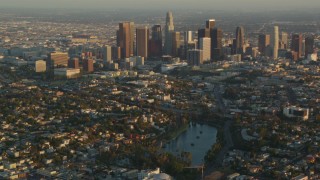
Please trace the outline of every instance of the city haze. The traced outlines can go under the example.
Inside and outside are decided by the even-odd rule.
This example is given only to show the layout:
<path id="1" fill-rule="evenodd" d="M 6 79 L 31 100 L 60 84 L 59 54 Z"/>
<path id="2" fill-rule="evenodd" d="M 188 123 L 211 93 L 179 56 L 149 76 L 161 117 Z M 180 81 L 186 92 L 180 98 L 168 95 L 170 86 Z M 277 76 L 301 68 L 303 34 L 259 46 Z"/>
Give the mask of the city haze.
<path id="1" fill-rule="evenodd" d="M 297 9 L 312 9 L 320 5 L 320 1 L 316 0 L 308 0 L 307 2 L 299 0 L 280 0 L 282 1 L 272 0 L 267 1 L 261 0 L 218 0 L 214 1 L 208 0 L 200 0 L 196 1 L 188 0 L 176 0 L 174 1 L 164 0 L 161 1 L 157 0 L 93 0 L 89 1 L 85 0 L 57 0 L 53 1 L 49 0 L 30 0 L 26 1 L 18 0 L 1 0 L 1 7 L 22 8 L 71 8 L 94 9 L 112 9 L 116 8 L 145 9 L 192 9 L 229 10 L 256 11 L 268 11 L 286 9 L 296 10 Z"/>

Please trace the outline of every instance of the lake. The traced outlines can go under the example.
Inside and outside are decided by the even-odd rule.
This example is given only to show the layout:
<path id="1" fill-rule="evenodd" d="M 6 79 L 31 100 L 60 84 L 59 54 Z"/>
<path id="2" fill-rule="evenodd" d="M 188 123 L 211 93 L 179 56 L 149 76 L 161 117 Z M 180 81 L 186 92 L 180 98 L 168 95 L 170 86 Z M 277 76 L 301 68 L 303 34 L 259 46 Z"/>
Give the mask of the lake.
<path id="1" fill-rule="evenodd" d="M 176 138 L 170 141 L 165 145 L 165 149 L 166 151 L 174 154 L 178 154 L 182 151 L 189 152 L 192 154 L 192 166 L 200 165 L 204 163 L 204 157 L 206 153 L 211 147 L 215 142 L 216 144 L 217 129 L 214 127 L 205 124 L 191 123 L 188 129 L 182 133 Z"/>

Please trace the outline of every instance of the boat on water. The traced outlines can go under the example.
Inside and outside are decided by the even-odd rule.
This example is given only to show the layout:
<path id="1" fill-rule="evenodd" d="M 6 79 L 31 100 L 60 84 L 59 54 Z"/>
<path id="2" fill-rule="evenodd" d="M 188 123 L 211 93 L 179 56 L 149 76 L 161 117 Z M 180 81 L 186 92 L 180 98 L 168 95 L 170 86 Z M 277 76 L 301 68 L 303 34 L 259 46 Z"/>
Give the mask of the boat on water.
<path id="1" fill-rule="evenodd" d="M 194 143 L 191 143 L 191 146 L 194 146 Z"/>
<path id="2" fill-rule="evenodd" d="M 200 131 L 200 135 L 201 134 L 204 132 Z"/>

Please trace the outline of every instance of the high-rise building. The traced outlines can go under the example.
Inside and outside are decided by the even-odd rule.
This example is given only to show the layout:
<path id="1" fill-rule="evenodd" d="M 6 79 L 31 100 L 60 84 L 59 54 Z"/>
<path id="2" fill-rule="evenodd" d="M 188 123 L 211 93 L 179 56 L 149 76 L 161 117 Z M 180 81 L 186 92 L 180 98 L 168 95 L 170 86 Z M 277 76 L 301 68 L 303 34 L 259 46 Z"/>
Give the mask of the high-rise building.
<path id="1" fill-rule="evenodd" d="M 111 52 L 112 56 L 112 60 L 117 60 L 121 59 L 121 48 L 117 46 L 112 46 L 111 48 L 112 54 Z"/>
<path id="2" fill-rule="evenodd" d="M 281 32 L 280 36 L 280 40 L 279 44 L 280 44 L 279 48 L 282 49 L 288 49 L 288 33 L 284 32 Z"/>
<path id="3" fill-rule="evenodd" d="M 103 63 L 106 64 L 111 62 L 112 60 L 112 50 L 111 46 L 104 46 L 102 51 Z"/>
<path id="4" fill-rule="evenodd" d="M 314 38 L 310 36 L 308 37 L 306 37 L 305 40 L 305 58 L 309 57 L 307 56 L 314 53 Z"/>
<path id="5" fill-rule="evenodd" d="M 200 46 L 199 49 L 203 51 L 203 61 L 210 61 L 211 57 L 211 38 L 203 37 L 205 38 L 200 38 L 200 44 L 199 42 Z"/>
<path id="6" fill-rule="evenodd" d="M 177 57 L 179 53 L 178 52 L 178 51 L 180 47 L 180 32 L 172 32 L 172 54 L 170 55 Z"/>
<path id="7" fill-rule="evenodd" d="M 202 29 L 198 29 L 198 46 L 199 48 L 199 43 L 201 38 L 207 37 L 210 38 L 211 37 L 210 33 L 210 29 L 206 28 Z"/>
<path id="8" fill-rule="evenodd" d="M 221 28 L 214 28 L 213 30 L 212 28 L 210 35 L 211 33 L 211 59 L 214 60 L 219 60 L 221 56 L 222 48 L 222 42 L 223 32 Z"/>
<path id="9" fill-rule="evenodd" d="M 260 36 L 259 34 L 258 43 L 258 49 L 261 54 L 265 55 L 265 53 L 266 47 L 270 45 L 270 35 L 266 34 L 261 34 Z"/>
<path id="10" fill-rule="evenodd" d="M 158 57 L 162 56 L 162 32 L 161 25 L 154 25 L 152 28 L 152 34 L 151 38 L 149 42 L 149 55 L 151 56 Z"/>
<path id="11" fill-rule="evenodd" d="M 47 62 L 47 66 L 50 68 L 57 67 L 67 67 L 69 58 L 68 53 L 60 52 L 53 52 L 48 54 Z"/>
<path id="12" fill-rule="evenodd" d="M 191 31 L 188 31 L 184 32 L 184 44 L 186 45 L 191 42 L 193 41 L 193 32 Z"/>
<path id="13" fill-rule="evenodd" d="M 165 38 L 164 49 L 166 54 L 171 55 L 172 55 L 173 46 L 172 43 L 173 42 L 172 37 L 172 32 L 174 32 L 174 30 L 173 17 L 172 12 L 167 12 L 166 18 L 165 33 Z"/>
<path id="14" fill-rule="evenodd" d="M 244 53 L 245 39 L 245 34 L 244 29 L 241 25 L 240 27 L 237 27 L 236 30 L 236 54 L 242 54 Z"/>
<path id="15" fill-rule="evenodd" d="M 127 58 L 134 55 L 134 29 L 131 28 L 134 28 L 134 23 L 132 22 L 122 22 L 124 23 L 119 23 L 119 29 L 117 32 L 117 44 L 121 49 L 121 55 L 123 58 Z"/>
<path id="16" fill-rule="evenodd" d="M 206 21 L 206 28 L 211 30 L 212 29 L 215 27 L 215 19 L 210 19 Z"/>
<path id="17" fill-rule="evenodd" d="M 279 28 L 278 26 L 274 26 L 274 30 L 272 36 L 272 42 L 271 44 L 273 48 L 273 58 L 276 59 L 278 58 L 279 42 Z"/>
<path id="18" fill-rule="evenodd" d="M 134 53 L 136 52 L 135 41 L 135 27 L 134 22 L 130 22 L 130 56 L 134 56 L 135 55 Z"/>
<path id="19" fill-rule="evenodd" d="M 192 49 L 194 50 L 189 50 L 187 54 L 187 60 L 189 65 L 192 66 L 198 66 L 203 63 L 203 51 L 198 49 Z"/>
<path id="20" fill-rule="evenodd" d="M 154 25 L 152 28 L 152 30 L 151 39 L 158 40 L 162 40 L 162 30 L 161 25 Z"/>
<path id="21" fill-rule="evenodd" d="M 72 68 L 76 69 L 79 68 L 79 58 L 73 58 L 69 60 L 68 63 L 68 68 Z"/>
<path id="22" fill-rule="evenodd" d="M 148 27 L 141 27 L 136 29 L 136 47 L 137 53 L 136 51 L 137 56 L 140 56 L 146 58 L 148 57 L 148 47 L 149 35 L 149 31 Z"/>
<path id="23" fill-rule="evenodd" d="M 84 60 L 83 61 L 83 69 L 84 71 L 89 73 L 94 71 L 93 62 L 93 60 L 91 59 L 86 59 Z"/>
<path id="24" fill-rule="evenodd" d="M 302 39 L 302 34 L 294 34 L 292 35 L 291 50 L 297 53 L 298 60 L 300 58 L 302 58 L 302 43 L 303 37 Z"/>

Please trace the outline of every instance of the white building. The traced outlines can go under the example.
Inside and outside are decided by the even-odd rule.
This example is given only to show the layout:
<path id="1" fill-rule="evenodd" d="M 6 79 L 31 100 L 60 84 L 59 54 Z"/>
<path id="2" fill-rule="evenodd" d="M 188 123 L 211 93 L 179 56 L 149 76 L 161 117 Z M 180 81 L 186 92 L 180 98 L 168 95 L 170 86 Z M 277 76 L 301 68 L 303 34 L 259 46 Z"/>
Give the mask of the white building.
<path id="1" fill-rule="evenodd" d="M 313 61 L 317 61 L 318 58 L 317 53 L 312 53 L 314 54 L 309 54 L 308 56 L 308 60 Z"/>
<path id="2" fill-rule="evenodd" d="M 42 60 L 39 60 L 35 62 L 35 72 L 39 73 L 40 72 L 45 72 L 46 70 L 46 61 Z"/>
<path id="3" fill-rule="evenodd" d="M 205 38 L 200 38 L 200 42 L 199 44 L 200 48 L 198 49 L 201 49 L 203 52 L 203 61 L 210 61 L 211 55 L 211 38 L 203 37 Z"/>
<path id="4" fill-rule="evenodd" d="M 291 107 L 286 107 L 283 109 L 283 113 L 286 117 L 293 118 L 302 118 L 304 120 L 308 120 L 309 116 L 309 109 L 307 108 L 301 108 L 294 106 L 289 106 Z"/>
<path id="5" fill-rule="evenodd" d="M 67 79 L 71 78 L 75 78 L 79 76 L 80 74 L 80 69 L 63 68 L 62 68 L 58 68 L 54 69 L 54 76 L 60 78 L 58 77 L 63 78 L 67 78 Z"/>
<path id="6" fill-rule="evenodd" d="M 187 44 L 192 42 L 193 40 L 193 32 L 191 31 L 187 31 L 185 32 L 184 33 L 184 42 L 187 46 Z"/>

